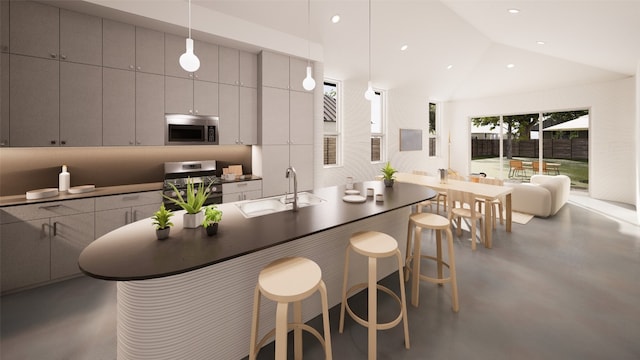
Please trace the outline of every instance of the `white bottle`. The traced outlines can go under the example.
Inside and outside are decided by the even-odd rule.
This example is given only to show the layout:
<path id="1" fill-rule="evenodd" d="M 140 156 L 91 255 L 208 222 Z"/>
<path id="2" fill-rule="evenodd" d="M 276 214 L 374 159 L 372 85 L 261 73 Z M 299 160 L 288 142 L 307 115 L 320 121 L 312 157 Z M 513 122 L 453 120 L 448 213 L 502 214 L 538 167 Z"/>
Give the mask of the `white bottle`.
<path id="1" fill-rule="evenodd" d="M 67 170 L 67 166 L 63 164 L 61 173 L 59 175 L 59 192 L 67 192 L 70 186 L 70 174 Z"/>

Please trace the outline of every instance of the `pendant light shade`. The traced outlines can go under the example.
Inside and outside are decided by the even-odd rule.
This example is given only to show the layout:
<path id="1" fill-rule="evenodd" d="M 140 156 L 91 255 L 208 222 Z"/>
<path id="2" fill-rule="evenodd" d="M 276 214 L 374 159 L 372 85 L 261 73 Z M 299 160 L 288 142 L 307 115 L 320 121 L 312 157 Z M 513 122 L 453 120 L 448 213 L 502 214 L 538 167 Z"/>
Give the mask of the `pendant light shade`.
<path id="1" fill-rule="evenodd" d="M 306 69 L 306 74 L 307 74 L 304 80 L 303 81 L 303 88 L 306 90 L 310 91 L 314 89 L 316 84 L 316 83 L 311 74 L 312 70 L 311 66 L 307 66 Z"/>
<path id="2" fill-rule="evenodd" d="M 368 5 L 368 47 L 369 55 L 368 53 L 369 66 L 369 70 L 368 85 L 366 90 L 364 96 L 366 100 L 370 101 L 374 98 L 374 93 L 371 82 L 371 0 L 369 0 Z"/>
<path id="3" fill-rule="evenodd" d="M 198 58 L 194 53 L 194 43 L 191 37 L 191 0 L 189 0 L 189 19 L 188 23 L 189 29 L 189 35 L 186 41 L 186 51 L 180 56 L 179 61 L 180 66 L 187 72 L 194 72 L 198 70 L 200 66 L 200 62 Z"/>
<path id="4" fill-rule="evenodd" d="M 310 62 L 310 0 L 308 0 L 308 12 L 307 16 L 308 24 L 308 63 L 306 69 L 306 76 L 302 83 L 304 89 L 311 92 L 315 87 L 316 83 L 312 76 L 312 70 Z"/>

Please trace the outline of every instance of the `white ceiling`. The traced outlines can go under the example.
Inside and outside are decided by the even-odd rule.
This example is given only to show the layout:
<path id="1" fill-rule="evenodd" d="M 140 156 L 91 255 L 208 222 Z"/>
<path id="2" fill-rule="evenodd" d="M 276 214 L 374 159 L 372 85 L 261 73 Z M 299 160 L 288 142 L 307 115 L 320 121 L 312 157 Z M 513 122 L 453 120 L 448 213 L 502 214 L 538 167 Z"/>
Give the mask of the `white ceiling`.
<path id="1" fill-rule="evenodd" d="M 617 79 L 634 75 L 640 58 L 640 0 L 606 0 L 586 1 L 572 0 L 494 1 L 470 0 L 372 0 L 371 7 L 372 79 L 374 86 L 382 88 L 410 87 L 434 100 L 473 98 L 577 85 Z M 311 31 L 307 25 L 307 0 L 192 0 L 193 4 L 303 38 L 309 38 L 323 46 L 325 76 L 341 79 L 368 78 L 368 2 L 364 0 L 311 0 Z M 340 13 L 341 23 L 332 24 L 329 17 Z M 510 7 L 521 11 L 514 15 L 507 12 Z M 399 51 L 402 44 L 408 44 L 406 52 Z M 505 66 L 510 63 L 516 65 L 511 70 Z M 536 41 L 544 41 L 545 45 L 538 45 Z"/>

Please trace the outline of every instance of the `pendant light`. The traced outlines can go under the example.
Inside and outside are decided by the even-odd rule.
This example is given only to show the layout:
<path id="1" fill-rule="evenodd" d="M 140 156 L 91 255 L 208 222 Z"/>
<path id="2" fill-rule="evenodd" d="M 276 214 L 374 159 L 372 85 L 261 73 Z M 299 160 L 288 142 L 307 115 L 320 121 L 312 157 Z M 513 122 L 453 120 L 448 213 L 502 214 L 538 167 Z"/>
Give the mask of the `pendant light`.
<path id="1" fill-rule="evenodd" d="M 188 1 L 189 13 L 189 18 L 188 22 L 189 30 L 189 36 L 186 40 L 186 51 L 180 56 L 179 61 L 180 66 L 187 72 L 194 72 L 198 70 L 200 66 L 200 62 L 198 58 L 194 53 L 194 43 L 191 37 L 191 0 Z"/>
<path id="2" fill-rule="evenodd" d="M 368 5 L 368 13 L 369 11 L 368 18 L 368 32 L 369 40 L 368 38 L 369 44 L 369 75 L 368 86 L 364 94 L 365 99 L 369 101 L 373 100 L 374 94 L 374 93 L 371 82 L 371 0 L 369 0 Z"/>
<path id="3" fill-rule="evenodd" d="M 310 62 L 310 0 L 308 0 L 308 37 L 308 55 L 306 71 L 306 76 L 302 83 L 304 90 L 310 91 L 315 88 L 316 83 L 312 76 L 312 70 Z"/>

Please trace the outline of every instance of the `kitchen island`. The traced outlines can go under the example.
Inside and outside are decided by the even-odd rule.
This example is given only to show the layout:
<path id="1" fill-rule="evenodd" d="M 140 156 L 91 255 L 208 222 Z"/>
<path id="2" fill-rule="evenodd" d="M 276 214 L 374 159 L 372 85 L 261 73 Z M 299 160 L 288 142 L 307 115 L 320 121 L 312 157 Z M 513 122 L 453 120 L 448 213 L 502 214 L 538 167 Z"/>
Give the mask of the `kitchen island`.
<path id="1" fill-rule="evenodd" d="M 391 188 L 386 188 L 380 181 L 357 183 L 355 188 L 363 193 L 370 187 L 384 194 L 384 202 L 376 202 L 371 196 L 363 203 L 348 203 L 343 201 L 345 186 L 316 189 L 313 194 L 323 199 L 322 203 L 302 208 L 298 212 L 287 211 L 246 219 L 234 203 L 218 205 L 225 212 L 216 237 L 207 237 L 202 229 L 182 229 L 182 212 L 177 212 L 173 219 L 174 226 L 168 239 L 157 241 L 149 218 L 117 229 L 96 240 L 83 251 L 79 259 L 79 267 L 87 275 L 102 279 L 118 281 L 118 359 L 205 359 L 216 358 L 227 359 L 242 358 L 248 353 L 253 293 L 259 271 L 272 260 L 288 256 L 303 256 L 314 260 L 321 267 L 328 290 L 330 307 L 339 303 L 345 247 L 351 234 L 356 231 L 371 230 L 383 231 L 395 237 L 404 253 L 408 217 L 411 205 L 436 196 L 434 191 L 418 185 L 397 183 Z M 275 311 L 274 303 L 263 301 L 260 334 L 273 327 Z M 320 312 L 319 298 L 313 297 L 303 304 L 303 321 L 308 321 Z M 378 275 L 381 279 L 394 271 L 394 262 L 381 261 Z M 365 281 L 367 271 L 352 271 L 351 281 Z M 365 259 L 353 258 L 353 268 L 366 269 Z"/>

